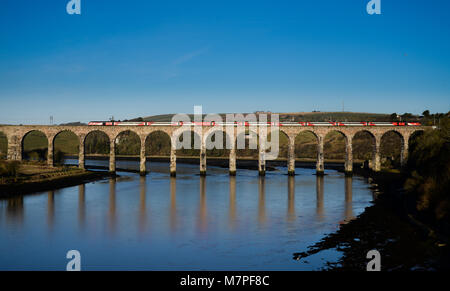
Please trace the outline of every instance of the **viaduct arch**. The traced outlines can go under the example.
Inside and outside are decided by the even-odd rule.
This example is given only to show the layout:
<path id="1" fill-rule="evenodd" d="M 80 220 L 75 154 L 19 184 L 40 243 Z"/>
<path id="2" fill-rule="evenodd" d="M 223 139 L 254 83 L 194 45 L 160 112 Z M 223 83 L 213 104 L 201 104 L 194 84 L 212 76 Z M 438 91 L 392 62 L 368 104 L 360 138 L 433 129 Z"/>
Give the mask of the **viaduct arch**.
<path id="1" fill-rule="evenodd" d="M 206 174 L 206 139 L 215 132 L 222 130 L 229 141 L 230 148 L 229 163 L 230 175 L 236 175 L 236 144 L 238 135 L 249 131 L 266 141 L 268 134 L 276 130 L 270 127 L 263 131 L 261 127 L 250 128 L 240 127 L 233 127 L 230 131 L 220 126 L 204 126 L 200 127 L 176 126 L 113 126 L 109 127 L 105 126 L 31 126 L 23 125 L 19 126 L 7 125 L 0 125 L 0 131 L 6 136 L 7 144 L 7 151 L 6 155 L 8 160 L 22 160 L 22 146 L 25 136 L 32 131 L 39 131 L 45 134 L 48 140 L 48 148 L 47 161 L 49 165 L 53 166 L 54 140 L 57 135 L 64 131 L 70 131 L 79 138 L 79 167 L 85 169 L 85 144 L 87 136 L 94 132 L 102 132 L 109 138 L 109 171 L 116 171 L 115 151 L 116 139 L 122 133 L 128 131 L 135 133 L 140 138 L 140 173 L 146 173 L 146 152 L 145 147 L 147 139 L 151 134 L 159 131 L 167 134 L 170 138 L 171 145 L 170 156 L 170 172 L 172 176 L 176 176 L 176 142 L 183 130 L 190 130 L 202 136 L 200 155 L 200 171 L 202 175 Z M 368 132 L 373 139 L 372 160 L 372 169 L 380 172 L 380 153 L 381 139 L 387 132 L 395 131 L 402 139 L 401 156 L 401 164 L 405 165 L 407 159 L 410 137 L 417 132 L 424 131 L 429 128 L 424 126 L 404 127 L 393 128 L 389 126 L 365 127 L 331 127 L 311 126 L 307 128 L 294 126 L 283 126 L 275 129 L 286 135 L 289 141 L 288 146 L 287 160 L 288 174 L 295 175 L 295 140 L 298 135 L 308 131 L 314 134 L 317 140 L 317 150 L 316 171 L 319 175 L 324 173 L 324 139 L 327 134 L 336 130 L 345 138 L 345 171 L 350 174 L 353 170 L 353 138 L 360 132 Z M 258 145 L 258 167 L 261 175 L 265 174 L 265 148 Z"/>

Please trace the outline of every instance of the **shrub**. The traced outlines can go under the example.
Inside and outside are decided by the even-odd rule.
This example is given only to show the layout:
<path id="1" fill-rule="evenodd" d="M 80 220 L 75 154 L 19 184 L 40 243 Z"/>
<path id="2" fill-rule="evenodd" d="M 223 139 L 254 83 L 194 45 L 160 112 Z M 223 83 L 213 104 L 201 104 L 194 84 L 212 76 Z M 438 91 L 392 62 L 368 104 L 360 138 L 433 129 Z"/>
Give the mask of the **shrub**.
<path id="1" fill-rule="evenodd" d="M 58 150 L 57 150 L 54 155 L 54 162 L 56 165 L 60 165 L 63 164 L 64 160 L 64 153 L 62 151 Z"/>
<path id="2" fill-rule="evenodd" d="M 450 220 L 450 118 L 441 119 L 441 127 L 436 130 L 431 130 L 418 137 L 412 146 L 408 162 L 408 167 L 411 174 L 405 184 L 405 190 L 416 196 L 416 209 L 421 217 L 432 223 L 439 225 L 446 225 L 446 221 Z"/>
<path id="3" fill-rule="evenodd" d="M 6 162 L 8 161 L 4 161 L 0 162 L 0 176 L 5 177 L 17 177 L 20 164 L 20 163 L 16 161 Z"/>

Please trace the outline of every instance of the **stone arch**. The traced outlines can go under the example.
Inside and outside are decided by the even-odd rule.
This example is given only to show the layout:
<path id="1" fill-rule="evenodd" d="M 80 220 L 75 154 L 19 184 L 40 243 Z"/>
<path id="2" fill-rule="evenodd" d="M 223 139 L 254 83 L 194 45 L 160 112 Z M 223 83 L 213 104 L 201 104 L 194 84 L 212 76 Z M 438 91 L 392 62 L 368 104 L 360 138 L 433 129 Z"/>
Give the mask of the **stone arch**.
<path id="1" fill-rule="evenodd" d="M 316 160 L 317 158 L 319 138 L 315 132 L 311 130 L 302 130 L 295 135 L 295 157 L 297 158 L 311 160 Z"/>
<path id="2" fill-rule="evenodd" d="M 285 159 L 289 158 L 288 157 L 289 151 L 289 146 L 290 138 L 288 134 L 284 131 L 280 129 L 278 130 L 273 129 L 273 130 L 268 131 L 267 138 L 269 144 L 266 147 L 266 152 L 269 152 L 271 149 L 269 147 L 271 143 L 272 134 L 278 134 L 279 147 L 279 151 L 278 158 Z"/>
<path id="3" fill-rule="evenodd" d="M 236 135 L 236 153 L 237 157 L 242 158 L 258 158 L 259 152 L 259 135 L 257 131 L 258 130 L 253 130 L 249 128 L 245 128 L 245 130 L 241 131 L 239 131 Z M 239 140 L 243 138 L 243 135 L 245 140 L 244 147 L 245 148 L 240 148 Z M 251 144 L 253 139 L 255 142 L 255 144 Z"/>
<path id="4" fill-rule="evenodd" d="M 352 151 L 354 159 L 362 162 L 366 161 L 370 161 L 373 159 L 373 155 L 374 149 L 376 145 L 376 137 L 371 131 L 363 129 L 358 131 L 354 134 L 351 142 L 352 144 Z"/>
<path id="5" fill-rule="evenodd" d="M 3 159 L 7 159 L 8 153 L 8 138 L 6 134 L 1 131 L 0 132 L 0 160 Z"/>
<path id="6" fill-rule="evenodd" d="M 185 132 L 189 132 L 190 145 L 190 148 L 185 148 L 177 149 L 176 151 L 176 155 L 179 156 L 190 156 L 194 157 L 200 156 L 200 148 L 196 148 L 196 143 L 200 147 L 201 145 L 201 139 L 199 134 L 195 132 L 194 128 L 190 128 L 179 132 L 175 134 L 174 135 L 172 141 L 173 142 L 172 146 L 176 147 L 176 142 L 178 141 L 182 143 L 184 140 L 184 134 Z"/>
<path id="7" fill-rule="evenodd" d="M 84 151 L 86 155 L 92 154 L 101 155 L 108 155 L 110 152 L 110 139 L 108 135 L 108 134 L 101 130 L 94 130 L 89 132 L 83 137 Z"/>
<path id="8" fill-rule="evenodd" d="M 405 141 L 404 136 L 400 131 L 394 130 L 389 130 L 385 132 L 381 135 L 380 142 L 380 162 L 383 167 L 394 168 L 399 168 L 402 163 L 404 153 Z"/>
<path id="9" fill-rule="evenodd" d="M 113 138 L 113 140 L 115 144 L 115 154 L 118 155 L 127 155 L 136 156 L 140 155 L 141 141 L 140 137 L 139 136 L 135 131 L 131 130 L 124 130 L 120 132 Z"/>
<path id="10" fill-rule="evenodd" d="M 69 155 L 74 156 L 76 160 L 78 158 L 77 156 L 79 152 L 80 141 L 79 137 L 71 130 L 62 130 L 54 135 L 51 141 L 53 146 L 53 161 L 55 164 L 59 164 L 63 162 L 64 156 Z"/>
<path id="11" fill-rule="evenodd" d="M 43 132 L 39 130 L 30 130 L 23 135 L 21 139 L 22 160 L 34 160 L 43 161 L 47 160 L 48 151 L 49 145 L 49 140 L 47 135 Z"/>
<path id="12" fill-rule="evenodd" d="M 161 130 L 157 130 L 148 134 L 145 138 L 145 156 L 163 156 L 165 157 L 170 156 L 172 143 L 170 135 L 165 131 Z"/>
<path id="13" fill-rule="evenodd" d="M 306 133 L 311 133 L 315 137 L 318 142 L 319 138 L 319 135 L 318 137 L 317 133 L 312 130 L 308 129 L 304 129 L 300 131 L 295 135 L 295 137 L 296 139 L 298 135 Z"/>
<path id="14" fill-rule="evenodd" d="M 289 138 L 290 134 L 286 131 L 285 130 L 283 127 L 273 128 L 275 127 L 270 127 L 269 129 L 268 127 L 267 133 L 268 137 L 272 132 L 278 132 L 283 135 Z"/>
<path id="15" fill-rule="evenodd" d="M 324 159 L 333 160 L 346 160 L 346 151 L 348 143 L 348 136 L 343 132 L 339 130 L 333 130 L 327 131 L 323 139 L 324 145 Z"/>
<path id="16" fill-rule="evenodd" d="M 227 140 L 230 140 L 232 142 L 230 137 L 227 133 L 225 129 L 226 128 L 212 128 L 206 132 L 203 137 L 204 138 L 204 142 L 206 146 L 206 152 L 208 157 L 229 157 L 230 153 L 230 149 L 227 148 Z M 212 142 L 212 143 L 216 142 L 215 138 L 217 137 L 217 133 L 222 135 L 222 149 L 218 148 L 214 148 L 212 149 L 208 148 L 208 142 Z"/>

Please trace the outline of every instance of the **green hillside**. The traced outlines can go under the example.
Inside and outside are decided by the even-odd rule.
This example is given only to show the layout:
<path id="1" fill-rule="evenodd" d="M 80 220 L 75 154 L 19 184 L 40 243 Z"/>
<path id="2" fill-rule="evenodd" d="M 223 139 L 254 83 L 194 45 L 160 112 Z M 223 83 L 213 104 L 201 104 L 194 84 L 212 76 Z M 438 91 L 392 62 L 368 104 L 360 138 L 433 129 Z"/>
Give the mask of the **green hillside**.
<path id="1" fill-rule="evenodd" d="M 336 121 L 342 121 L 355 122 L 360 121 L 389 122 L 398 119 L 392 115 L 396 113 L 391 114 L 370 113 L 358 112 L 294 112 L 292 113 L 278 113 L 281 121 L 313 121 L 317 122 Z M 142 121 L 165 122 L 170 122 L 175 114 L 165 114 L 161 115 L 157 115 L 130 119 L 129 121 Z M 412 120 L 416 121 L 420 117 L 407 113 L 406 113 L 401 116 L 403 120 Z M 225 122 L 226 119 L 226 112 L 218 114 L 222 117 Z M 192 113 L 187 115 L 193 120 L 194 116 Z M 249 113 L 241 113 L 246 115 Z M 275 112 L 271 113 L 275 115 Z"/>

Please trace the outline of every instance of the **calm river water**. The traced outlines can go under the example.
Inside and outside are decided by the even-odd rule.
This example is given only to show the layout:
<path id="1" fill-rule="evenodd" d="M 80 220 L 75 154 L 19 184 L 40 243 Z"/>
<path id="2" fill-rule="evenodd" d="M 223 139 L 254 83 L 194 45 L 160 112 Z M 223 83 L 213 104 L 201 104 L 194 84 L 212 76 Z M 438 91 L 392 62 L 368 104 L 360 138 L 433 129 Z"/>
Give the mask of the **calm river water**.
<path id="1" fill-rule="evenodd" d="M 279 167 L 279 171 L 268 172 L 265 178 L 259 178 L 257 171 L 238 169 L 237 177 L 229 177 L 227 169 L 208 166 L 208 177 L 199 177 L 197 165 L 177 164 L 177 178 L 169 177 L 168 164 L 151 162 L 148 166 L 152 172 L 144 178 L 132 173 L 119 172 L 120 177 L 57 190 L 0 200 L 0 270 L 65 270 L 67 262 L 66 253 L 73 249 L 81 252 L 81 270 L 314 270 L 322 268 L 327 260 L 336 260 L 340 254 L 336 251 L 325 251 L 308 258 L 307 262 L 293 260 L 293 253 L 305 250 L 327 234 L 336 231 L 340 224 L 358 215 L 369 205 L 373 195 L 366 180 L 359 177 L 347 178 L 337 171 L 327 170 L 325 177 L 316 177 L 313 169 L 296 168 L 297 176 L 288 178 L 286 168 Z M 138 168 L 138 161 L 117 161 L 117 168 Z M 107 165 L 107 161 L 88 161 L 87 165 Z"/>

